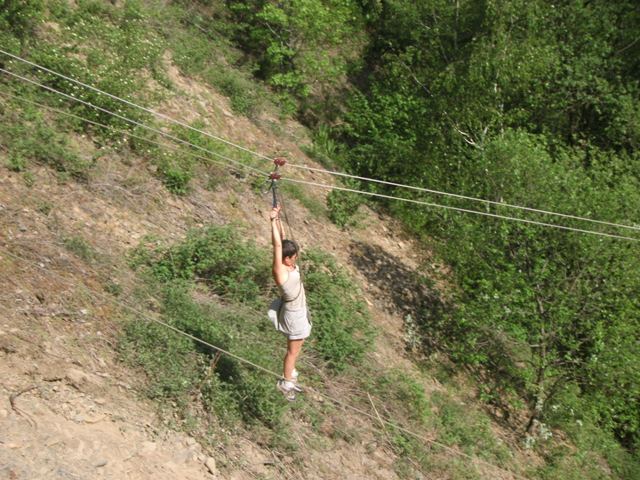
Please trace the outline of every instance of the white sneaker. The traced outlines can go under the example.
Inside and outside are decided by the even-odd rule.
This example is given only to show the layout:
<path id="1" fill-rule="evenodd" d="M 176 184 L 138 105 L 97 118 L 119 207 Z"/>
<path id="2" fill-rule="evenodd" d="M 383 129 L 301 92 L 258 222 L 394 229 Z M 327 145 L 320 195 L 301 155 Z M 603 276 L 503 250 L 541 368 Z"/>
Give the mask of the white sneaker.
<path id="1" fill-rule="evenodd" d="M 288 401 L 293 401 L 296 397 L 296 386 L 293 382 L 281 379 L 277 382 L 276 386 L 283 394 Z"/>
<path id="2" fill-rule="evenodd" d="M 300 393 L 303 392 L 303 389 L 297 384 L 299 375 L 299 373 L 295 368 L 292 372 L 292 381 L 294 385 L 294 387 L 293 387 L 295 391 Z"/>

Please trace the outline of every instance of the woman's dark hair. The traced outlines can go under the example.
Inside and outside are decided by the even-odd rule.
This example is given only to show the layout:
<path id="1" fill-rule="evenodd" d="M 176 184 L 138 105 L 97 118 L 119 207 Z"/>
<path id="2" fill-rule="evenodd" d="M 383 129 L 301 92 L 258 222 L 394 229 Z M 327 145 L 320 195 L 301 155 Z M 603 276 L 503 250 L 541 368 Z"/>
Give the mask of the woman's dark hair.
<path id="1" fill-rule="evenodd" d="M 294 241 L 286 239 L 282 241 L 282 258 L 292 257 L 293 255 L 297 254 L 299 250 L 298 246 Z"/>

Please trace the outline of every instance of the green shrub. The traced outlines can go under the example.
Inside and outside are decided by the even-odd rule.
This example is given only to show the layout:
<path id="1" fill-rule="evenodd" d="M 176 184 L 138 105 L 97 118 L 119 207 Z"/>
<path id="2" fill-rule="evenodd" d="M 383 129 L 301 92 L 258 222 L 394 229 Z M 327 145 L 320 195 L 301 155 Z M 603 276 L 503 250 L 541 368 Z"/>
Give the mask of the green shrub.
<path id="1" fill-rule="evenodd" d="M 404 372 L 400 370 L 392 370 L 385 372 L 372 372 L 362 380 L 367 389 L 372 391 L 376 396 L 384 402 L 385 406 L 390 407 L 392 410 L 402 412 L 402 418 L 409 420 L 415 425 L 416 422 L 422 425 L 427 425 L 432 419 L 431 405 L 424 391 L 424 387 L 410 377 Z"/>
<path id="2" fill-rule="evenodd" d="M 0 33 L 0 40 L 8 39 L 10 33 L 19 39 L 24 40 L 32 35 L 35 26 L 43 20 L 44 6 L 44 0 L 3 0 L 0 4 Z M 2 41 L 3 48 L 7 45 Z"/>
<path id="3" fill-rule="evenodd" d="M 395 433 L 391 438 L 391 445 L 398 456 L 397 460 L 394 463 L 394 468 L 401 478 L 420 478 L 415 468 L 419 466 L 421 470 L 433 472 L 435 467 L 432 453 L 429 447 L 422 441 L 401 431 L 395 431 Z M 447 469 L 448 473 L 450 473 L 450 469 Z"/>
<path id="4" fill-rule="evenodd" d="M 232 108 L 235 112 L 250 117 L 256 115 L 260 109 L 267 92 L 252 80 L 251 73 L 243 71 L 234 66 L 236 62 L 235 50 L 227 38 L 216 31 L 226 26 L 218 24 L 211 18 L 204 19 L 200 17 L 196 20 L 189 17 L 193 14 L 176 8 L 176 15 L 183 15 L 189 18 L 185 18 L 184 23 L 191 26 L 187 29 L 176 29 L 171 32 L 172 40 L 171 44 L 174 54 L 174 60 L 177 66 L 187 75 L 199 77 L 207 83 L 220 91 L 230 99 Z M 209 23 L 215 24 L 215 28 L 209 28 Z"/>
<path id="5" fill-rule="evenodd" d="M 204 76 L 205 80 L 217 88 L 230 99 L 232 109 L 237 113 L 250 117 L 254 116 L 259 110 L 260 102 L 260 98 L 256 89 L 256 84 L 231 67 L 223 67 L 208 70 Z"/>
<path id="6" fill-rule="evenodd" d="M 326 167 L 331 168 L 335 168 L 337 164 L 337 159 L 339 154 L 340 144 L 334 140 L 331 134 L 331 129 L 328 125 L 320 124 L 313 133 L 313 142 L 311 146 L 304 149 L 307 153 Z"/>
<path id="7" fill-rule="evenodd" d="M 234 358 L 224 355 L 218 356 L 218 350 L 180 335 L 154 323 L 132 320 L 127 325 L 120 346 L 121 354 L 126 361 L 143 368 L 149 377 L 148 393 L 153 398 L 170 400 L 179 405 L 187 405 L 191 400 L 191 395 L 201 399 L 203 406 L 226 423 L 233 425 L 241 419 L 249 423 L 256 421 L 272 427 L 278 424 L 286 405 L 268 377 Z M 274 357 L 272 349 L 251 339 L 251 334 L 257 333 L 257 325 L 254 316 L 250 313 L 221 307 L 213 303 L 198 304 L 192 299 L 193 283 L 182 280 L 171 280 L 162 284 L 160 288 L 162 302 L 161 313 L 163 321 L 188 334 L 275 371 L 279 368 L 281 360 Z"/>
<path id="8" fill-rule="evenodd" d="M 158 152 L 158 155 L 153 158 L 158 168 L 158 173 L 163 183 L 170 192 L 179 195 L 186 195 L 189 191 L 189 185 L 194 175 L 194 164 L 193 157 L 175 152 Z"/>
<path id="9" fill-rule="evenodd" d="M 60 133 L 45 120 L 40 112 L 29 109 L 20 110 L 20 105 L 9 104 L 12 110 L 7 109 L 4 113 L 0 112 L 0 118 L 3 122 L 0 126 L 0 139 L 8 148 L 10 152 L 7 165 L 11 170 L 19 172 L 27 170 L 31 162 L 35 162 L 52 167 L 59 173 L 68 175 L 76 179 L 83 180 L 87 178 L 88 172 L 92 164 L 92 160 L 83 160 L 70 144 L 67 136 Z"/>
<path id="10" fill-rule="evenodd" d="M 86 179 L 89 169 L 92 165 L 92 161 L 83 159 L 70 147 L 67 136 L 59 133 L 49 127 L 46 123 L 38 121 L 35 126 L 33 134 L 24 138 L 18 145 L 18 150 L 24 151 L 25 153 L 41 163 L 49 165 L 59 172 L 64 172 L 77 179 Z"/>
<path id="11" fill-rule="evenodd" d="M 27 166 L 27 161 L 23 155 L 19 152 L 15 150 L 12 150 L 9 155 L 7 162 L 7 166 L 11 171 L 18 172 L 22 172 L 26 170 Z"/>
<path id="12" fill-rule="evenodd" d="M 73 236 L 71 237 L 67 237 L 63 239 L 63 243 L 66 249 L 73 253 L 79 257 L 86 261 L 90 261 L 96 259 L 96 253 L 92 246 L 82 237 Z"/>
<path id="13" fill-rule="evenodd" d="M 278 187 L 287 197 L 292 197 L 298 200 L 311 214 L 314 218 L 327 218 L 327 213 L 326 208 L 323 202 L 308 194 L 302 186 L 303 185 L 287 182 L 285 182 Z"/>
<path id="14" fill-rule="evenodd" d="M 361 361 L 365 352 L 370 348 L 373 341 L 374 333 L 369 321 L 369 315 L 360 293 L 353 283 L 330 256 L 319 251 L 303 252 L 302 262 L 306 272 L 304 280 L 313 328 L 312 345 L 326 361 L 329 367 L 338 370 L 344 369 L 348 363 L 356 364 Z"/>
<path id="15" fill-rule="evenodd" d="M 135 366 L 143 367 L 145 372 L 149 379 L 147 386 L 147 393 L 151 398 L 164 399 L 177 399 L 189 392 L 200 376 L 203 368 L 202 361 L 194 351 L 192 341 L 173 332 L 160 325 L 147 322 L 143 319 L 131 319 L 126 325 L 119 344 L 119 349 L 122 359 Z"/>
<path id="16" fill-rule="evenodd" d="M 356 223 L 356 214 L 359 208 L 362 203 L 362 199 L 357 194 L 350 192 L 338 190 L 332 190 L 327 197 L 327 205 L 329 212 L 329 217 L 332 222 L 342 228 L 355 225 Z"/>
<path id="17" fill-rule="evenodd" d="M 348 68 L 349 60 L 358 49 L 359 32 L 356 27 L 360 21 L 359 8 L 352 2 L 320 2 L 313 0 L 297 0 L 278 4 L 267 2 L 232 2 L 228 8 L 234 14 L 235 34 L 236 40 L 255 58 L 257 74 L 266 80 L 281 96 L 283 108 L 297 108 L 296 102 L 311 97 L 316 93 L 331 91 L 343 80 Z"/>
<path id="18" fill-rule="evenodd" d="M 29 59 L 42 66 L 105 91 L 116 96 L 144 104 L 149 91 L 145 87 L 146 80 L 140 74 L 142 69 L 156 72 L 165 44 L 147 24 L 141 3 L 135 0 L 127 0 L 121 8 L 108 3 L 90 0 L 78 1 L 77 8 L 71 8 L 64 2 L 51 2 L 47 19 L 59 25 L 59 30 L 47 30 L 47 40 L 32 39 Z M 40 72 L 40 81 L 47 85 L 68 95 L 137 121 L 149 121 L 149 116 L 138 109 L 54 75 Z M 56 97 L 56 107 L 65 106 L 80 116 L 125 130 L 133 128 L 131 124 L 114 116 L 85 105 Z M 109 136 L 111 132 L 98 129 L 99 134 Z M 92 128 L 85 124 L 79 124 L 85 130 Z M 17 63 L 14 68 L 24 68 Z"/>
<path id="19" fill-rule="evenodd" d="M 436 419 L 439 425 L 439 440 L 449 445 L 456 445 L 469 455 L 476 455 L 494 462 L 498 460 L 499 465 L 509 458 L 511 454 L 505 445 L 496 439 L 490 427 L 490 419 L 483 413 L 475 411 L 463 403 L 454 399 L 450 399 L 440 392 L 434 392 L 431 398 L 437 409 Z"/>
<path id="20" fill-rule="evenodd" d="M 254 245 L 243 240 L 234 228 L 229 226 L 221 227 L 213 226 L 200 231 L 191 231 L 184 242 L 178 245 L 164 249 L 160 248 L 155 250 L 145 252 L 143 247 L 139 247 L 134 257 L 134 264 L 146 263 L 157 280 L 166 281 L 175 279 L 198 280 L 204 281 L 214 293 L 242 303 L 255 302 L 259 296 L 270 284 L 269 256 Z"/>

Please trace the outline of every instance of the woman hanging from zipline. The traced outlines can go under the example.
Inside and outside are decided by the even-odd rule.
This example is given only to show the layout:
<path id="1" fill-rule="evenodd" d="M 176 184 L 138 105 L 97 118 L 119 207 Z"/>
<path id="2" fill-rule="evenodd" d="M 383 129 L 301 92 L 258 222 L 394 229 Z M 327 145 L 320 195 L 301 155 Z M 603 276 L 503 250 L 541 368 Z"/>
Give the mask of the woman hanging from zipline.
<path id="1" fill-rule="evenodd" d="M 311 327 L 307 309 L 305 292 L 297 262 L 299 253 L 298 245 L 294 241 L 285 239 L 284 231 L 280 217 L 281 206 L 277 205 L 270 211 L 270 216 L 273 251 L 273 276 L 281 296 L 270 305 L 269 316 L 277 330 L 283 333 L 287 338 L 287 350 L 283 364 L 283 378 L 277 381 L 277 387 L 285 396 L 290 401 L 295 399 L 296 393 L 302 391 L 297 385 L 298 372 L 295 368 L 296 361 L 305 339 L 310 335 Z"/>

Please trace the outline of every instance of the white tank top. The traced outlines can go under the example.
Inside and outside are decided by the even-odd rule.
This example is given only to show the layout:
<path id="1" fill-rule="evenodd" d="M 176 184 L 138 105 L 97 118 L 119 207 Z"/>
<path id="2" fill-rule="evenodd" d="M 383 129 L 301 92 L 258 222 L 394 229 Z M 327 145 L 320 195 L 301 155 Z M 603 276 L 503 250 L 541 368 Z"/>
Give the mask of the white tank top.
<path id="1" fill-rule="evenodd" d="M 297 265 L 294 270 L 289 272 L 288 278 L 283 284 L 278 286 L 284 305 L 285 312 L 292 312 L 306 309 L 306 297 L 304 287 L 302 283 L 299 269 Z"/>

